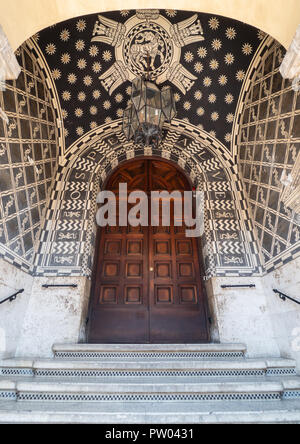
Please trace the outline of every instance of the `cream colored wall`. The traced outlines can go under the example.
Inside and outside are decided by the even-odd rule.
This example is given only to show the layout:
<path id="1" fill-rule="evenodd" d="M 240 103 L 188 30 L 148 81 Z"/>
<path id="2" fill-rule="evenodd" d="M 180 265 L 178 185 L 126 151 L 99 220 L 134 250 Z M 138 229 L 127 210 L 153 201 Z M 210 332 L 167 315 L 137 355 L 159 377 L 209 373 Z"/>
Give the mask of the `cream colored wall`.
<path id="1" fill-rule="evenodd" d="M 1 16 L 0 21 L 14 50 L 18 48 L 25 40 L 42 29 L 58 22 L 77 16 L 99 12 L 127 9 L 160 8 L 169 9 L 178 9 L 211 13 L 233 18 L 257 27 L 268 33 L 276 39 L 287 48 L 290 44 L 300 21 L 300 0 L 294 0 L 203 0 L 196 2 L 192 0 L 145 0 L 127 0 L 126 2 L 119 0 L 12 0 L 0 0 Z"/>

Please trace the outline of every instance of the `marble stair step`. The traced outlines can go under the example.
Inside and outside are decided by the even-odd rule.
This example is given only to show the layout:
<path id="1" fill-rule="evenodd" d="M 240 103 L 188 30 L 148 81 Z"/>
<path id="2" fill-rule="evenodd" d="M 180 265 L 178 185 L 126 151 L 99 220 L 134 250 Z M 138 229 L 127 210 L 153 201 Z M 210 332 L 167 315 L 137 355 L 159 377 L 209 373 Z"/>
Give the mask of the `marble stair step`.
<path id="1" fill-rule="evenodd" d="M 123 359 L 132 358 L 137 359 L 141 358 L 146 359 L 194 359 L 221 359 L 228 358 L 233 359 L 244 358 L 246 351 L 246 346 L 242 344 L 100 344 L 54 344 L 53 349 L 54 357 L 60 359 L 93 359 L 91 360 L 108 358 L 117 359 L 121 358 Z"/>
<path id="2" fill-rule="evenodd" d="M 0 402 L 0 424 L 33 424 L 111 424 L 115 425 L 122 424 L 230 424 L 300 424 L 300 400 L 294 401 L 245 402 L 185 403 L 176 402 L 172 403 L 131 402 L 123 403 L 87 403 L 83 405 L 78 403 L 55 403 L 23 402 L 19 403 L 13 402 Z"/>
<path id="3" fill-rule="evenodd" d="M 170 360 L 156 360 L 132 361 L 134 360 L 122 361 L 107 360 L 99 361 L 68 361 L 56 359 L 35 360 L 11 359 L 0 361 L 0 375 L 4 376 L 8 375 L 41 376 L 97 376 L 97 374 L 105 376 L 105 374 L 121 376 L 123 371 L 124 376 L 138 374 L 147 375 L 147 373 L 163 377 L 172 374 L 180 376 L 181 373 L 186 374 L 193 374 L 201 376 L 201 372 L 205 375 L 213 374 L 223 376 L 244 376 L 259 376 L 265 374 L 271 376 L 292 375 L 296 375 L 295 361 L 291 360 L 278 358 L 265 360 L 261 359 L 219 360 Z"/>
<path id="4" fill-rule="evenodd" d="M 130 382 L 119 381 L 115 382 L 94 382 L 78 380 L 50 380 L 46 381 L 32 380 L 20 380 L 0 379 L 0 397 L 5 398 L 5 393 L 16 394 L 15 398 L 19 400 L 87 401 L 114 400 L 118 401 L 131 400 L 188 400 L 208 400 L 217 398 L 221 400 L 252 399 L 279 400 L 285 391 L 292 392 L 300 396 L 300 377 L 267 380 L 267 377 L 261 380 L 235 381 L 219 381 L 207 380 L 202 383 L 198 381 L 192 382 L 188 377 L 181 381 L 142 381 Z M 9 395 L 6 399 L 10 399 Z"/>

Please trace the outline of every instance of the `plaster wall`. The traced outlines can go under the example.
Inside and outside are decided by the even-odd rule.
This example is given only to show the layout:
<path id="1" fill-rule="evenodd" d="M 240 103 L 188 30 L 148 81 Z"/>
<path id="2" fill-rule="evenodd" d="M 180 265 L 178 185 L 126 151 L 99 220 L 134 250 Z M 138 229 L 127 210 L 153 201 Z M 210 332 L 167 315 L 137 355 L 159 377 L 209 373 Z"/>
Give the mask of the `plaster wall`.
<path id="1" fill-rule="evenodd" d="M 273 289 L 277 289 L 288 295 L 300 301 L 300 257 L 267 275 L 262 278 L 263 287 L 266 295 L 266 305 L 274 331 L 274 338 L 278 345 L 282 357 L 292 358 L 296 360 L 300 370 L 300 306 L 293 302 L 286 300 L 286 302 L 282 301 L 277 295 L 273 293 Z"/>
<path id="2" fill-rule="evenodd" d="M 33 278 L 29 275 L 0 258 L 0 300 L 3 300 L 10 296 L 21 289 L 25 289 L 24 293 L 19 295 L 17 299 L 11 303 L 9 302 L 0 305 L 0 358 L 5 358 L 15 356 L 16 351 L 20 338 L 22 327 L 24 320 L 30 297 L 33 282 Z"/>
<path id="3" fill-rule="evenodd" d="M 121 0 L 103 0 L 99 3 L 92 0 L 11 0 L 8 7 L 6 0 L 0 0 L 0 8 L 2 12 L 1 23 L 14 50 L 18 48 L 25 40 L 37 32 L 49 26 L 67 19 L 82 15 L 114 10 L 131 9 L 159 8 L 185 10 L 215 14 L 233 18 L 254 26 L 271 35 L 287 48 L 290 44 L 300 21 L 300 4 L 298 0 L 275 0 L 271 2 L 267 0 L 252 0 L 248 2 L 244 0 L 206 0 L 196 3 L 192 0 L 166 0 L 162 3 L 158 0 L 127 0 L 126 5 Z"/>
<path id="4" fill-rule="evenodd" d="M 32 291 L 23 325 L 21 337 L 16 352 L 17 357 L 52 357 L 52 345 L 55 343 L 77 343 L 85 340 L 83 334 L 87 316 L 88 304 L 90 292 L 90 282 L 87 278 L 81 277 L 76 278 L 34 278 Z M 42 289 L 43 284 L 77 284 L 79 288 L 58 288 Z"/>
<path id="5" fill-rule="evenodd" d="M 206 284 L 210 306 L 210 310 L 213 322 L 212 327 L 213 340 L 217 339 L 222 343 L 243 343 L 247 345 L 249 357 L 280 357 L 280 352 L 273 331 L 273 327 L 268 310 L 267 299 L 263 287 L 263 282 L 261 277 L 244 278 L 245 277 L 217 277 L 212 279 Z M 242 284 L 255 284 L 256 288 L 251 289 L 245 288 L 238 288 L 222 289 L 221 285 L 239 285 Z"/>
<path id="6" fill-rule="evenodd" d="M 300 370 L 300 309 L 295 303 L 282 301 L 271 291 L 276 288 L 295 298 L 299 297 L 300 276 L 298 272 L 300 265 L 300 258 L 266 276 L 249 278 L 241 277 L 216 277 L 209 280 L 206 285 L 212 321 L 211 334 L 211 342 L 232 343 L 242 342 L 247 345 L 249 357 L 283 357 L 295 359 Z M 52 343 L 72 343 L 85 342 L 85 323 L 87 316 L 90 291 L 90 282 L 86 277 L 33 278 L 0 259 L 1 276 L 0 281 L 0 300 L 25 287 L 25 291 L 13 304 L 7 303 L 0 306 L 0 358 L 16 357 L 52 357 Z M 255 289 L 222 289 L 220 285 L 236 285 L 250 283 L 257 285 Z M 63 288 L 43 289 L 42 284 L 69 284 L 77 284 L 78 288 Z"/>

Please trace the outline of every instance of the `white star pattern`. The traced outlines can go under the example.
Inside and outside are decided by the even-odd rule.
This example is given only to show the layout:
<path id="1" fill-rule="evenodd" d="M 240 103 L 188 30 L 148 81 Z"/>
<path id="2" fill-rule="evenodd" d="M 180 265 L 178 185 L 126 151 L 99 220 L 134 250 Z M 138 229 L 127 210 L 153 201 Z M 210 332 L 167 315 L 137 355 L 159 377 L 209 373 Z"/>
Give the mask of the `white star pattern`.
<path id="1" fill-rule="evenodd" d="M 82 102 L 84 102 L 86 100 L 86 96 L 85 92 L 79 92 L 78 96 L 78 100 Z"/>
<path id="2" fill-rule="evenodd" d="M 103 106 L 105 110 L 109 110 L 111 107 L 111 102 L 107 100 L 103 103 Z"/>
<path id="3" fill-rule="evenodd" d="M 102 57 L 105 62 L 109 62 L 112 58 L 112 55 L 110 51 L 108 50 L 107 50 L 103 52 Z"/>
<path id="4" fill-rule="evenodd" d="M 84 59 L 79 59 L 77 62 L 77 67 L 82 70 L 86 68 L 87 64 L 86 60 Z"/>
<path id="5" fill-rule="evenodd" d="M 234 119 L 234 114 L 230 113 L 229 113 L 226 118 L 226 120 L 228 123 L 232 123 Z"/>
<path id="6" fill-rule="evenodd" d="M 245 76 L 245 72 L 243 70 L 239 70 L 241 71 L 238 71 L 236 75 L 236 79 L 241 82 L 244 80 Z"/>
<path id="7" fill-rule="evenodd" d="M 219 115 L 218 112 L 213 112 L 211 115 L 211 120 L 213 121 L 217 121 L 219 119 Z"/>
<path id="8" fill-rule="evenodd" d="M 197 100 L 201 100 L 203 96 L 203 94 L 200 90 L 196 90 L 194 94 L 194 98 Z"/>
<path id="9" fill-rule="evenodd" d="M 200 58 L 205 58 L 207 55 L 207 49 L 204 47 L 199 47 L 197 53 Z"/>
<path id="10" fill-rule="evenodd" d="M 90 47 L 89 51 L 89 55 L 92 57 L 96 57 L 99 53 L 99 49 L 97 48 L 98 47 L 94 45 Z"/>
<path id="11" fill-rule="evenodd" d="M 248 55 L 247 56 L 252 54 L 253 50 L 252 46 L 248 43 L 245 43 L 242 48 L 242 51 L 244 55 Z"/>
<path id="12" fill-rule="evenodd" d="M 235 59 L 234 55 L 231 53 L 227 53 L 225 57 L 225 59 L 224 59 L 226 64 L 229 65 L 233 64 Z"/>
<path id="13" fill-rule="evenodd" d="M 120 94 L 120 93 L 116 95 L 115 98 L 116 103 L 120 103 L 122 102 L 124 98 L 122 94 Z"/>
<path id="14" fill-rule="evenodd" d="M 51 43 L 47 45 L 46 48 L 46 53 L 49 55 L 54 55 L 56 52 L 56 45 L 52 43 Z"/>
<path id="15" fill-rule="evenodd" d="M 230 93 L 226 95 L 225 98 L 225 103 L 229 104 L 233 103 L 234 99 L 233 95 Z"/>
<path id="16" fill-rule="evenodd" d="M 124 110 L 120 108 L 119 108 L 116 113 L 116 114 L 118 118 L 122 118 L 124 113 Z"/>
<path id="17" fill-rule="evenodd" d="M 71 97 L 71 93 L 69 91 L 65 91 L 62 93 L 62 97 L 64 101 L 70 101 Z"/>
<path id="18" fill-rule="evenodd" d="M 77 80 L 77 76 L 73 73 L 70 73 L 68 76 L 68 82 L 71 84 L 75 84 Z"/>
<path id="19" fill-rule="evenodd" d="M 83 114 L 83 110 L 80 108 L 76 108 L 75 111 L 75 116 L 78 118 L 82 117 Z"/>
<path id="20" fill-rule="evenodd" d="M 62 30 L 60 34 L 60 38 L 63 42 L 67 42 L 70 38 L 70 33 L 68 29 L 63 29 L 65 30 Z"/>
<path id="21" fill-rule="evenodd" d="M 176 16 L 177 15 L 177 11 L 173 10 L 166 10 L 166 14 L 168 17 L 172 17 L 171 18 Z"/>
<path id="22" fill-rule="evenodd" d="M 203 81 L 204 86 L 206 87 L 210 87 L 212 83 L 212 79 L 209 77 L 205 77 Z"/>
<path id="23" fill-rule="evenodd" d="M 85 42 L 82 40 L 78 40 L 75 45 L 77 51 L 81 52 L 82 51 L 85 49 Z"/>
<path id="24" fill-rule="evenodd" d="M 209 21 L 209 26 L 212 30 L 216 30 L 218 29 L 220 24 L 219 25 L 219 21 L 216 17 L 212 17 Z"/>
<path id="25" fill-rule="evenodd" d="M 86 28 L 86 21 L 82 19 L 78 21 L 76 27 L 79 32 L 83 32 Z"/>
<path id="26" fill-rule="evenodd" d="M 210 68 L 213 70 L 217 70 L 219 67 L 219 63 L 216 59 L 212 59 L 214 60 L 211 60 L 210 64 Z"/>
<path id="27" fill-rule="evenodd" d="M 93 82 L 93 81 L 92 77 L 88 75 L 89 76 L 85 76 L 83 80 L 84 85 L 87 86 L 91 86 Z"/>
<path id="28" fill-rule="evenodd" d="M 97 100 L 101 97 L 101 91 L 99 90 L 94 90 L 93 93 L 93 97 L 96 101 Z"/>
<path id="29" fill-rule="evenodd" d="M 102 69 L 102 65 L 98 62 L 94 62 L 92 68 L 95 73 L 99 73 Z"/>
<path id="30" fill-rule="evenodd" d="M 227 84 L 228 80 L 226 75 L 221 75 L 218 80 L 218 81 L 221 86 L 225 86 Z"/>
<path id="31" fill-rule="evenodd" d="M 194 56 L 192 52 L 189 51 L 185 53 L 184 58 L 187 63 L 191 63 L 194 59 Z"/>
<path id="32" fill-rule="evenodd" d="M 61 58 L 61 62 L 64 64 L 69 64 L 71 60 L 71 57 L 69 53 L 65 53 L 63 54 L 62 54 Z"/>
<path id="33" fill-rule="evenodd" d="M 225 136 L 225 140 L 227 143 L 231 142 L 231 133 L 227 133 Z"/>
<path id="34" fill-rule="evenodd" d="M 222 43 L 220 39 L 214 39 L 211 46 L 212 46 L 213 50 L 215 51 L 219 51 L 222 47 Z"/>
<path id="35" fill-rule="evenodd" d="M 235 29 L 231 27 L 229 28 L 227 28 L 226 33 L 226 37 L 230 40 L 231 40 L 235 39 L 237 34 Z"/>
<path id="36" fill-rule="evenodd" d="M 61 77 L 61 71 L 58 69 L 54 69 L 52 72 L 52 76 L 54 80 L 59 80 Z"/>
<path id="37" fill-rule="evenodd" d="M 92 115 L 96 115 L 98 112 L 98 108 L 95 106 L 91 106 L 90 109 L 90 114 Z"/>
<path id="38" fill-rule="evenodd" d="M 201 73 L 203 70 L 203 64 L 201 62 L 197 62 L 196 64 L 195 62 L 194 69 L 197 73 Z"/>
<path id="39" fill-rule="evenodd" d="M 179 88 L 171 81 L 177 110 L 177 118 L 204 128 L 208 133 L 215 134 L 224 144 L 232 142 L 229 130 L 234 122 L 235 110 L 242 85 L 252 59 L 261 41 L 266 35 L 263 31 L 247 29 L 248 25 L 242 24 L 230 19 L 199 13 L 204 39 L 201 43 L 197 42 L 182 46 L 180 63 L 190 74 L 198 79 L 191 78 L 191 84 L 183 90 Z M 57 25 L 52 30 L 40 31 L 39 44 L 48 63 L 60 97 L 66 133 L 70 135 L 67 144 L 73 143 L 78 137 L 106 122 L 122 118 L 126 104 L 130 104 L 131 82 L 129 81 L 120 86 L 112 93 L 104 86 L 106 82 L 104 74 L 115 64 L 115 51 L 112 45 L 92 40 L 98 15 L 94 14 L 94 18 L 86 17 L 72 19 Z M 188 12 L 179 12 L 172 10 L 159 11 L 174 26 L 190 16 Z M 108 18 L 125 25 L 129 17 L 135 17 L 135 11 L 125 10 L 107 14 Z M 156 69 L 160 62 L 158 55 L 155 62 Z M 100 15 L 106 16 L 106 12 Z"/>

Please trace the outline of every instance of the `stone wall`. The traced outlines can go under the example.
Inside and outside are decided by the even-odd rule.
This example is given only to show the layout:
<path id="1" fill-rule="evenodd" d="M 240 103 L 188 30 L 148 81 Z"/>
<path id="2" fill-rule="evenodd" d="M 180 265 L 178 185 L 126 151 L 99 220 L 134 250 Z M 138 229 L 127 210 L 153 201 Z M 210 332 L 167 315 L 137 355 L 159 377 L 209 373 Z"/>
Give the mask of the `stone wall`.
<path id="1" fill-rule="evenodd" d="M 0 358 L 11 357 L 15 356 L 19 343 L 21 335 L 21 331 L 27 310 L 31 294 L 33 282 L 33 278 L 28 274 L 18 269 L 0 258 L 0 268 L 1 272 L 0 277 L 0 299 L 1 301 L 5 299 L 23 288 L 25 293 L 20 294 L 16 300 L 12 302 L 7 302 L 1 305 L 0 306 Z"/>

